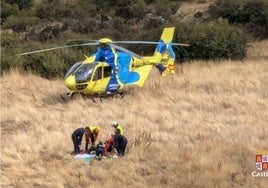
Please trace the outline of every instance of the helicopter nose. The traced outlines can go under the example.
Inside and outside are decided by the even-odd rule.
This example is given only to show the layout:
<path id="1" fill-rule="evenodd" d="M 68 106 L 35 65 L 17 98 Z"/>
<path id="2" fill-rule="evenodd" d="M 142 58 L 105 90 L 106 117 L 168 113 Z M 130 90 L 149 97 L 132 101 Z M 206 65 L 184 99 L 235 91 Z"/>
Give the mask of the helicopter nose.
<path id="1" fill-rule="evenodd" d="M 70 89 L 70 90 L 74 90 L 76 82 L 75 81 L 75 76 L 71 75 L 69 76 L 65 79 L 65 83 L 66 87 Z"/>

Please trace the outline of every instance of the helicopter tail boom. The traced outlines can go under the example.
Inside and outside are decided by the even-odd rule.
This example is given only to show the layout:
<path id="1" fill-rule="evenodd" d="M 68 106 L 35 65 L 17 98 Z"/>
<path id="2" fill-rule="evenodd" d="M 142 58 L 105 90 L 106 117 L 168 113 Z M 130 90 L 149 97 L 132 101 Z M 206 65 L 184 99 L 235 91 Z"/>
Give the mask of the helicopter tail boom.
<path id="1" fill-rule="evenodd" d="M 166 76 L 170 73 L 175 73 L 175 65 L 174 67 L 175 54 L 172 47 L 172 41 L 175 29 L 175 27 L 170 27 L 172 28 L 164 28 L 160 39 L 158 43 L 153 56 L 145 57 L 142 58 L 147 62 L 146 64 L 154 65 L 159 71 L 161 75 L 162 76 Z"/>

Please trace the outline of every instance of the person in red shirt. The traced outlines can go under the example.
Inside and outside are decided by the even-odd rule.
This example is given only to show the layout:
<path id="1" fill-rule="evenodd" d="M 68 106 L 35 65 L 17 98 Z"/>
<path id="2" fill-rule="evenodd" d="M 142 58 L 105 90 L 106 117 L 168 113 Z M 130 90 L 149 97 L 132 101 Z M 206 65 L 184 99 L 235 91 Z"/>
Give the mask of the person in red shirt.
<path id="1" fill-rule="evenodd" d="M 105 149 L 105 156 L 106 156 L 112 151 L 113 141 L 113 137 L 112 136 L 108 138 L 105 142 L 104 151 Z"/>
<path id="2" fill-rule="evenodd" d="M 86 143 L 85 146 L 85 151 L 88 151 L 89 147 L 88 149 L 89 142 L 91 142 L 91 144 L 94 148 L 95 147 L 95 143 L 98 137 L 99 131 L 100 131 L 100 127 L 98 126 L 93 126 L 89 127 L 86 127 L 85 130 Z"/>

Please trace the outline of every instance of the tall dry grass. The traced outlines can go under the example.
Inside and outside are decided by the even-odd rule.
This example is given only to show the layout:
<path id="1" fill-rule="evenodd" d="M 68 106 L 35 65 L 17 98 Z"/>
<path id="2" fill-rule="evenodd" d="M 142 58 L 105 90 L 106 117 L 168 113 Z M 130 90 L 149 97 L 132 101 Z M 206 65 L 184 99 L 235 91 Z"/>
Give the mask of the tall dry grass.
<path id="1" fill-rule="evenodd" d="M 132 88 L 125 98 L 111 98 L 95 103 L 91 101 L 78 98 L 67 103 L 59 103 L 59 95 L 67 91 L 63 84 L 62 80 L 47 80 L 29 73 L 21 74 L 16 71 L 11 72 L 1 78 L 1 187 L 8 187 L 120 187 L 206 187 L 210 188 L 221 187 L 266 187 L 268 178 L 253 178 L 250 173 L 255 170 L 255 160 L 256 150 L 262 149 L 267 150 L 268 116 L 268 64 L 267 53 L 268 42 L 255 44 L 248 55 L 250 58 L 242 62 L 238 61 L 206 62 L 193 62 L 177 66 L 177 71 L 175 75 L 164 78 L 160 78 L 156 70 L 153 70 L 143 88 Z M 113 131 L 110 122 L 117 120 L 125 129 L 125 134 L 129 140 L 128 150 L 126 156 L 122 158 L 88 162 L 74 159 L 69 153 L 72 149 L 71 133 L 74 129 L 88 125 L 97 125 L 101 126 L 100 140 L 106 139 Z"/>

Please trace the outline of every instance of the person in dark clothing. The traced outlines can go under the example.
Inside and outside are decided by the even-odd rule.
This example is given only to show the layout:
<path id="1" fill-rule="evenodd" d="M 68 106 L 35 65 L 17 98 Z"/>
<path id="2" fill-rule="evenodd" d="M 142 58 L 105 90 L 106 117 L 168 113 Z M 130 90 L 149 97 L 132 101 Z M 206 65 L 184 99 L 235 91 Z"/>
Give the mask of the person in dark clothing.
<path id="1" fill-rule="evenodd" d="M 86 142 L 85 147 L 85 151 L 89 151 L 88 150 L 89 141 L 92 141 L 91 142 L 94 147 L 94 144 L 98 136 L 98 134 L 100 129 L 97 125 L 96 127 L 91 127 L 79 128 L 75 130 L 72 134 L 72 139 L 74 147 L 73 155 L 74 154 L 76 154 L 80 152 L 81 145 L 83 136 L 85 133 L 85 138 Z"/>
<path id="2" fill-rule="evenodd" d="M 117 150 L 118 156 L 124 156 L 126 147 L 128 142 L 127 138 L 123 135 L 118 134 L 114 134 L 113 137 L 113 148 L 115 148 Z"/>
<path id="3" fill-rule="evenodd" d="M 72 138 L 74 149 L 73 153 L 76 154 L 80 152 L 80 149 L 83 136 L 85 132 L 85 128 L 79 128 L 75 130 L 72 134 Z"/>

